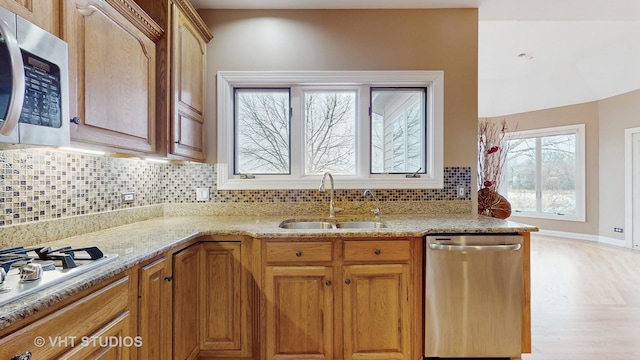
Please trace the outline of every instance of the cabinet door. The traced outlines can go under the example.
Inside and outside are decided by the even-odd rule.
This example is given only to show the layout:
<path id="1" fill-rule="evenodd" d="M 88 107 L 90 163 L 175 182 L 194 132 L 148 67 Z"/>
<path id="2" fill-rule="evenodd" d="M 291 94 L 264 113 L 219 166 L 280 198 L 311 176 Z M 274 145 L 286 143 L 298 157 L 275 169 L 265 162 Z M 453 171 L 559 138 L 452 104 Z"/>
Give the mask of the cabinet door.
<path id="1" fill-rule="evenodd" d="M 0 0 L 0 7 L 3 7 L 14 13 L 19 15 L 29 21 L 51 33 L 57 36 L 60 36 L 60 25 L 59 21 L 60 17 L 60 0 Z"/>
<path id="2" fill-rule="evenodd" d="M 144 12 L 132 1 L 121 1 L 126 4 L 126 9 L 137 9 L 137 12 L 126 17 L 117 10 L 103 0 L 73 0 L 65 2 L 65 14 L 64 18 L 65 38 L 69 45 L 70 85 L 70 110 L 71 116 L 78 119 L 79 124 L 71 126 L 71 137 L 74 142 L 93 144 L 121 151 L 146 154 L 156 151 L 155 82 L 156 61 L 155 43 L 147 34 L 127 19 L 143 18 Z M 154 23 L 149 19 L 148 23 Z"/>
<path id="3" fill-rule="evenodd" d="M 343 267 L 344 360 L 358 359 L 362 360 L 369 359 L 381 360 L 410 359 L 410 338 L 409 297 L 408 287 L 409 279 L 409 265 L 403 264 L 384 264 L 382 265 L 352 265 Z"/>
<path id="4" fill-rule="evenodd" d="M 198 356 L 199 344 L 198 332 L 200 315 L 199 312 L 199 303 L 197 294 L 200 277 L 199 271 L 200 267 L 199 255 L 200 245 L 194 245 L 173 255 L 173 317 L 174 321 L 173 326 L 173 359 L 194 359 Z"/>
<path id="5" fill-rule="evenodd" d="M 138 359 L 166 359 L 171 358 L 171 315 L 171 292 L 170 261 L 165 257 L 163 257 L 141 268 L 139 274 L 139 305 L 138 332 L 143 341 L 142 346 L 138 348 Z"/>
<path id="6" fill-rule="evenodd" d="M 265 272 L 266 322 L 266 359 L 294 359 L 298 360 L 311 359 L 333 359 L 333 297 L 332 268 L 323 266 L 267 266 Z"/>
<path id="7" fill-rule="evenodd" d="M 203 277 L 201 284 L 200 293 L 202 321 L 200 325 L 201 350 L 214 350 L 217 355 L 245 356 L 250 332 L 247 313 L 243 309 L 247 306 L 246 283 L 248 275 L 241 262 L 241 242 L 207 242 L 202 244 L 202 256 L 201 273 Z"/>
<path id="8" fill-rule="evenodd" d="M 172 21 L 173 27 L 172 60 L 172 77 L 173 99 L 171 141 L 173 145 L 172 154 L 195 160 L 205 160 L 205 100 L 206 56 L 206 43 L 199 34 L 192 22 L 177 6 L 173 4 L 173 16 Z"/>

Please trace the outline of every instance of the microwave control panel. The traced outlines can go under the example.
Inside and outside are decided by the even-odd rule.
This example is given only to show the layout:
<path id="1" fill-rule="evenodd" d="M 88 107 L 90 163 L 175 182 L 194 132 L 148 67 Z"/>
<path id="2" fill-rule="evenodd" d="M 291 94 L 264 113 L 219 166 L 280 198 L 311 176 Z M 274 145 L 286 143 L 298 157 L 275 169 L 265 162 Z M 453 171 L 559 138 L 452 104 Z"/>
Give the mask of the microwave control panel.
<path id="1" fill-rule="evenodd" d="M 62 124 L 60 77 L 60 71 L 58 66 L 23 50 L 22 52 L 25 71 L 25 95 L 23 107 L 19 122 L 29 124 L 54 128 L 60 128 Z"/>

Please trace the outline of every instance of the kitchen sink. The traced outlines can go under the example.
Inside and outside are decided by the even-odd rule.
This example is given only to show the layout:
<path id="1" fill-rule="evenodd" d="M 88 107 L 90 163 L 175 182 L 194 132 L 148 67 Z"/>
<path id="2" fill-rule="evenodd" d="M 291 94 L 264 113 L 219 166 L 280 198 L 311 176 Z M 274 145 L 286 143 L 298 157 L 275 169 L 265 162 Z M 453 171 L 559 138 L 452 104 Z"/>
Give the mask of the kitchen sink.
<path id="1" fill-rule="evenodd" d="M 346 222 L 342 222 L 336 223 L 336 228 L 355 229 L 371 229 L 386 228 L 387 226 L 386 224 L 381 222 L 375 221 L 348 221 Z"/>
<path id="2" fill-rule="evenodd" d="M 308 221 L 289 221 L 281 223 L 279 227 L 287 229 L 371 229 L 386 228 L 387 226 L 385 223 L 377 221 L 343 221 L 335 223 L 324 221 Z"/>
<path id="3" fill-rule="evenodd" d="M 290 222 L 286 222 L 279 225 L 281 228 L 290 229 L 334 229 L 336 228 L 335 224 L 329 222 L 317 221 L 294 221 Z"/>

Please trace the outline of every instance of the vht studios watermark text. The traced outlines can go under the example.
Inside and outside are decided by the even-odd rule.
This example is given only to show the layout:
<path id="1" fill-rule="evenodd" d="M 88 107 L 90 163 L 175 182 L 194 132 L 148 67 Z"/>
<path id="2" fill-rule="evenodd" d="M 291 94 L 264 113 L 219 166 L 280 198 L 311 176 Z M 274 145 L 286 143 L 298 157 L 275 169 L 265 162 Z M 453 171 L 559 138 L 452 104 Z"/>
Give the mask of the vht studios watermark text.
<path id="1" fill-rule="evenodd" d="M 75 336 L 50 336 L 46 337 L 38 336 L 34 340 L 34 344 L 38 347 L 50 346 L 51 347 L 62 347 L 66 348 L 79 346 L 84 347 L 101 347 L 105 348 L 124 347 L 140 347 L 143 345 L 142 338 L 139 336 L 134 337 L 126 336 L 85 336 L 81 337 Z"/>

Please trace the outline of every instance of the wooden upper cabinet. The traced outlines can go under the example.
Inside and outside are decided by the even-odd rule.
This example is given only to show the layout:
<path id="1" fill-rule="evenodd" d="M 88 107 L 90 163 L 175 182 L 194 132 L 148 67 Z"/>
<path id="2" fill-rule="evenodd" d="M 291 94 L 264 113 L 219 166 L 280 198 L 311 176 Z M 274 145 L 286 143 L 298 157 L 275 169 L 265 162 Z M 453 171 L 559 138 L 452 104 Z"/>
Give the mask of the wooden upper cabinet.
<path id="1" fill-rule="evenodd" d="M 173 62 L 171 67 L 172 73 L 172 91 L 173 95 L 171 121 L 171 154 L 176 156 L 199 161 L 205 160 L 205 107 L 206 97 L 205 88 L 206 66 L 206 43 L 208 39 L 203 36 L 194 23 L 193 19 L 189 17 L 181 8 L 173 4 L 173 31 L 172 56 Z"/>
<path id="2" fill-rule="evenodd" d="M 157 62 L 159 69 L 157 73 L 158 93 L 157 107 L 159 152 L 160 155 L 180 160 L 205 161 L 206 75 L 206 52 L 207 44 L 213 37 L 207 26 L 188 0 L 137 0 L 137 3 L 167 32 L 158 43 Z"/>
<path id="3" fill-rule="evenodd" d="M 35 24 L 36 25 L 57 36 L 61 36 L 60 21 L 60 0 L 0 0 L 0 7 L 3 7 Z"/>
<path id="4" fill-rule="evenodd" d="M 156 152 L 156 43 L 164 31 L 139 7 L 131 0 L 73 0 L 64 2 L 64 38 L 69 45 L 71 116 L 80 123 L 71 125 L 71 141 L 96 145 L 118 151 L 143 154 L 150 154 Z"/>

